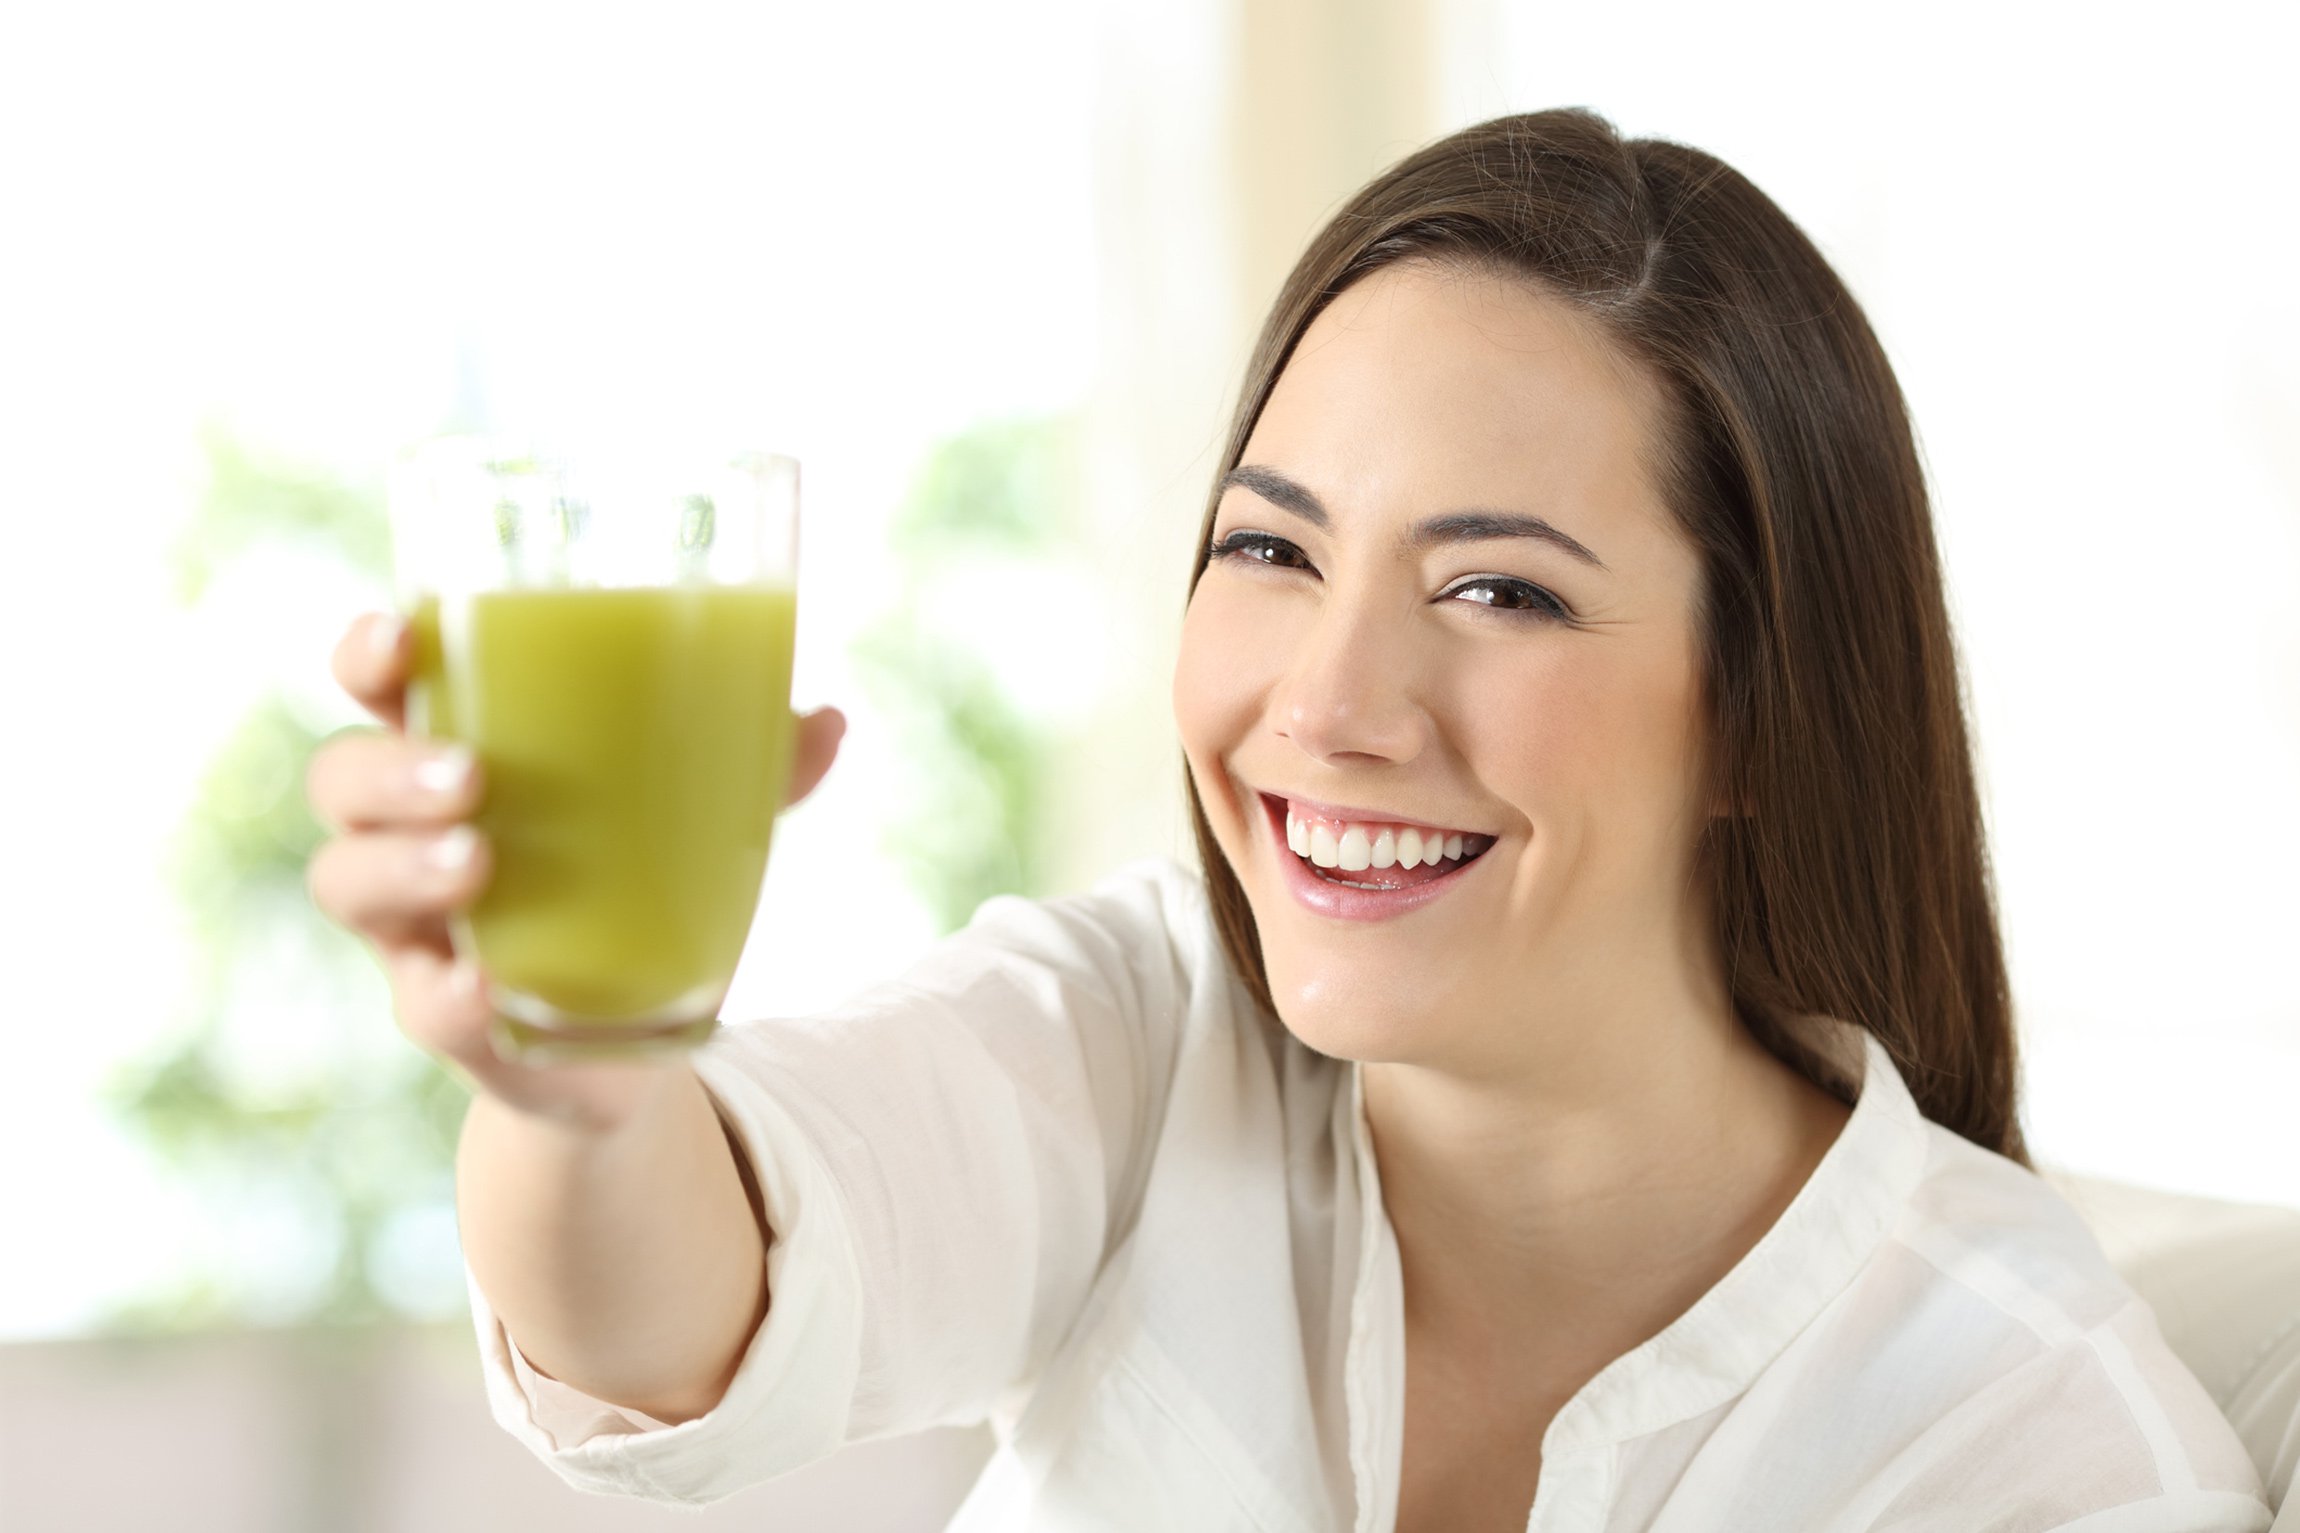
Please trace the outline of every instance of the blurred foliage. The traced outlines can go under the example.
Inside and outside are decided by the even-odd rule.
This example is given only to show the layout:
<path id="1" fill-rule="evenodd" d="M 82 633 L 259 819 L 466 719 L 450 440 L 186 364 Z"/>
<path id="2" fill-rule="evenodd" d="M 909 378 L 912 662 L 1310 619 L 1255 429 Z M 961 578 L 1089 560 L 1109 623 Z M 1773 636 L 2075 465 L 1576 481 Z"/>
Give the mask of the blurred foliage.
<path id="1" fill-rule="evenodd" d="M 464 1090 L 425 1056 L 393 1041 L 386 994 L 364 949 L 310 906 L 304 868 L 322 833 L 304 805 L 305 763 L 327 731 L 274 690 L 240 720 L 205 768 L 198 796 L 172 844 L 169 868 L 194 944 L 195 966 L 181 1016 L 160 1046 L 116 1072 L 108 1091 L 114 1109 L 192 1192 L 218 1238 L 213 1249 L 111 1318 L 115 1329 L 144 1332 L 254 1323 L 358 1322 L 403 1312 L 383 1274 L 406 1260 L 389 1248 L 410 1217 L 452 1215 L 451 1158 Z M 181 597 L 196 606 L 233 562 L 284 546 L 383 582 L 388 556 L 387 523 L 376 491 L 312 471 L 268 465 L 221 429 L 203 433 L 209 483 L 174 554 Z M 282 1241 L 326 1263 L 286 1286 L 233 1240 L 253 1209 L 269 1227 L 261 1245 L 275 1259 Z M 285 1006 L 318 1036 L 292 1051 L 272 1049 L 244 1023 L 255 1008 Z M 435 1274 L 433 1290 L 457 1273 Z"/>
<path id="2" fill-rule="evenodd" d="M 207 471 L 207 485 L 188 528 L 173 552 L 179 599 L 196 605 L 223 566 L 260 548 L 294 543 L 382 579 L 388 572 L 390 535 L 378 494 L 312 470 L 265 462 L 221 426 L 210 424 L 199 434 Z"/>
<path id="3" fill-rule="evenodd" d="M 925 597 L 969 563 L 995 558 L 1028 562 L 1060 548 L 1077 479 L 1074 427 L 1060 418 L 989 423 L 952 439 L 931 454 L 891 528 L 901 587 L 890 614 L 857 640 L 853 653 L 872 698 L 891 718 L 900 742 L 908 782 L 884 842 L 946 932 L 963 925 L 983 900 L 1000 893 L 1043 894 L 1048 860 L 1038 835 L 1052 742 L 1011 701 L 991 667 L 956 634 L 939 631 L 919 616 L 934 606 Z"/>
<path id="4" fill-rule="evenodd" d="M 910 495 L 894 520 L 892 531 L 903 558 L 915 574 L 941 569 L 950 555 L 995 550 L 1026 555 L 1048 551 L 1063 538 L 1077 474 L 1074 428 L 1066 418 L 989 422 L 945 442 L 929 456 Z"/>

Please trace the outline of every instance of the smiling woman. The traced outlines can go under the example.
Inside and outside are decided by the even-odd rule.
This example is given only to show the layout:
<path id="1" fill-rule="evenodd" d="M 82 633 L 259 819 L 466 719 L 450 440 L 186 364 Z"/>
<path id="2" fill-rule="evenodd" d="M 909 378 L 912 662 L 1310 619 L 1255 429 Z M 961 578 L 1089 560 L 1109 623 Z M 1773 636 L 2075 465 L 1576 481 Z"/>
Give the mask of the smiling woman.
<path id="1" fill-rule="evenodd" d="M 481 1087 L 458 1172 L 476 1318 L 497 1418 L 573 1484 L 667 1501 L 708 1501 L 858 1441 L 941 1422 L 991 1420 L 1002 1447 L 955 1528 L 1735 1533 L 1744 1529 L 2251 1530 L 2269 1525 L 2255 1467 L 2068 1205 L 2024 1165 L 2005 981 L 1926 493 L 1895 379 L 1856 302 L 1782 211 L 1719 160 L 1571 111 L 1487 122 L 1413 154 L 1348 202 L 1303 255 L 1260 338 L 1198 546 L 1172 694 L 1204 870 L 1148 861 L 1058 900 L 994 899 L 921 961 L 829 1013 L 724 1027 L 689 1061 L 613 1078 L 498 1068 L 478 990 L 420 962 L 399 997 L 408 1030 L 465 1059 Z M 389 717 L 398 683 L 390 646 L 348 645 L 354 687 Z M 429 921 L 480 881 L 384 891 Z M 348 755 L 330 777 L 340 823 L 366 823 Z M 814 729 L 805 785 L 829 768 L 836 732 Z"/>
<path id="2" fill-rule="evenodd" d="M 1640 145 L 1631 178 L 1609 178 L 1602 129 L 1559 115 L 1553 153 L 1510 175 L 1525 140 L 1492 124 L 1404 164 L 1327 225 L 1279 298 L 1250 368 L 1198 576 L 1249 558 L 1317 574 L 1298 548 L 1241 520 L 1258 506 L 1337 552 L 1323 624 L 1361 623 L 1355 641 L 1423 656 L 1476 718 L 1420 721 L 1438 737 L 1479 740 L 1520 775 L 1563 748 L 1613 796 L 1597 855 L 1616 857 L 1627 826 L 1661 830 L 1634 876 L 1643 889 L 1692 888 L 1669 922 L 1643 918 L 1657 953 L 1709 947 L 1702 970 L 1731 974 L 1730 1007 L 1755 1038 L 1809 1077 L 1824 1074 L 1784 1020 L 1814 1012 L 1860 1020 L 1906 1069 L 1927 1116 L 2021 1161 L 2010 1007 L 1926 493 L 1897 384 L 1856 303 L 1804 236 L 1757 190 L 1709 157 L 1676 145 Z M 1450 604 L 1502 607 L 1551 629 L 1539 638 L 1468 627 L 1470 612 L 1386 633 L 1361 594 L 1387 577 L 1407 587 L 1480 557 L 1506 560 L 1509 573 L 1430 586 Z M 1221 578 L 1192 607 L 1198 654 L 1282 653 L 1297 667 L 1321 658 L 1304 644 L 1245 644 L 1223 621 L 1269 622 L 1273 609 Z M 1209 884 L 1232 957 L 1261 986 L 1268 961 L 1231 857 L 1208 855 Z M 1410 766 L 1379 752 L 1339 771 L 1364 779 L 1463 776 L 1459 763 Z M 1418 708 L 1414 687 L 1384 697 L 1297 697 L 1293 708 Z M 1577 869 L 1586 826 L 1552 825 L 1537 855 Z M 1193 806 L 1202 852 L 1228 851 L 1206 814 L 1204 760 L 1193 760 Z M 1356 527 L 1335 520 L 1310 483 L 1321 478 L 1363 505 Z M 1517 924 L 1567 937 L 1555 915 Z M 1554 994 L 1557 954 L 1536 958 Z M 1393 674 L 1341 668 L 1344 682 Z"/>
<path id="3" fill-rule="evenodd" d="M 1540 1454 L 1479 1475 L 1508 1442 L 1534 1443 L 1582 1385 L 1691 1307 L 1771 1229 L 1843 1130 L 1849 1102 L 1801 1019 L 1856 1018 L 1915 1082 L 1921 1111 L 1989 1149 L 2018 1159 L 2012 1034 L 1924 493 L 1890 373 L 1849 296 L 1759 193 L 1726 173 L 1703 179 L 1702 212 L 1666 243 L 1636 226 L 1663 208 L 1590 195 L 1606 142 L 1594 125 L 1561 116 L 1537 138 L 1509 123 L 1429 150 L 1338 217 L 1296 270 L 1255 358 L 1185 623 L 1174 692 L 1211 896 L 1234 963 L 1297 1039 L 1357 1062 L 1405 1272 L 1408 1359 L 1401 1523 L 1432 1527 L 1506 1523 L 1539 1484 Z M 1407 820 L 1481 829 L 1485 856 L 1425 882 L 1371 872 L 1382 824 Z M 1361 803 L 1332 849 L 1273 827 L 1328 817 L 1307 794 Z M 1827 522 L 1850 531 L 1834 573 L 1817 552 L 1760 573 L 1741 550 L 1830 547 Z M 1801 682 L 1811 706 L 1766 722 L 1716 699 L 1779 696 Z M 1766 290 L 1722 302 L 1719 267 L 1772 271 Z M 1811 792 L 1782 766 L 1836 761 L 1841 779 Z M 1319 865 L 1370 870 L 1337 888 Z M 1531 147 L 1536 175 L 1498 174 Z M 1336 916 L 1383 923 L 1341 936 Z M 1766 413 L 1763 385 L 1796 405 Z M 1797 647 L 1820 630 L 1851 642 Z M 1713 463 L 1706 484 L 1676 466 Z"/>

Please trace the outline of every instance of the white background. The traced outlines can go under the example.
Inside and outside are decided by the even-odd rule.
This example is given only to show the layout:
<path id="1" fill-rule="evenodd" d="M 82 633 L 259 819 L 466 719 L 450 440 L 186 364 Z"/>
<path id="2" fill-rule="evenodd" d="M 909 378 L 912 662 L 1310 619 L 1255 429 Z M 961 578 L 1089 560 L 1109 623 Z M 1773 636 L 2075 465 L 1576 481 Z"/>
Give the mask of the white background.
<path id="1" fill-rule="evenodd" d="M 1255 115 L 1293 82 L 1236 66 L 1252 26 L 1302 29 L 1296 71 L 1336 70 L 1303 133 L 1396 123 L 1300 174 L 1298 245 L 1318 212 L 1415 140 L 1501 110 L 1575 103 L 1721 154 L 1775 196 L 1841 266 L 1899 366 L 1929 459 L 1983 762 L 2040 1158 L 2162 1185 L 2300 1205 L 2300 981 L 2300 594 L 2300 304 L 2293 295 L 2293 7 L 2189 5 L 2136 26 L 2103 7 L 1647 5 L 1636 11 L 1441 0 L 1419 5 L 1226 3 L 651 7 L 610 25 L 545 5 L 268 6 L 69 8 L 0 24 L 0 645 L 9 662 L 0 928 L 9 1037 L 0 1136 L 0 1337 L 68 1333 L 196 1237 L 189 1216 L 90 1100 L 103 1070 L 169 1026 L 186 954 L 156 859 L 208 750 L 248 700 L 277 680 L 324 694 L 326 652 L 344 619 L 382 594 L 259 567 L 197 622 L 171 605 L 164 548 L 199 493 L 195 430 L 211 420 L 293 460 L 363 472 L 474 400 L 499 424 L 767 439 L 806 460 L 808 530 L 797 700 L 846 706 L 857 726 L 833 781 L 788 822 L 739 997 L 754 1011 L 821 1004 L 898 963 L 930 930 L 875 845 L 889 746 L 843 664 L 843 644 L 881 611 L 885 521 L 927 447 L 975 420 L 1075 408 L 1092 431 L 1096 516 L 1134 540 L 1077 586 L 979 608 L 993 652 L 1044 655 L 1047 632 L 1117 630 L 1062 687 L 1097 700 L 1074 764 L 1098 807 L 1056 806 L 1087 864 L 1178 848 L 1163 670 L 1220 409 L 1270 279 L 1236 189 L 1287 180 Z M 1376 21 L 1425 38 L 1416 79 L 1333 43 Z M 259 1023 L 292 1052 L 293 1010 Z"/>

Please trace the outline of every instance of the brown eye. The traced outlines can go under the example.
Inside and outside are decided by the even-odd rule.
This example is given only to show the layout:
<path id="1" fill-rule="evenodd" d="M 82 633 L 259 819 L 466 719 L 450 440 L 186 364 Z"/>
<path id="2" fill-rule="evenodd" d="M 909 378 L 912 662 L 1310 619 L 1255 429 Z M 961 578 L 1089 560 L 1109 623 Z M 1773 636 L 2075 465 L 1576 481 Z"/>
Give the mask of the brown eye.
<path id="1" fill-rule="evenodd" d="M 1562 619 L 1569 615 L 1562 602 L 1550 593 L 1527 582 L 1508 577 L 1480 577 L 1453 588 L 1449 596 L 1482 591 L 1489 594 L 1470 597 L 1472 603 L 1495 611 L 1532 616 Z"/>
<path id="2" fill-rule="evenodd" d="M 1207 551 L 1210 560 L 1238 558 L 1276 568 L 1309 568 L 1307 561 L 1296 546 L 1281 538 L 1257 532 L 1238 531 L 1210 546 Z"/>

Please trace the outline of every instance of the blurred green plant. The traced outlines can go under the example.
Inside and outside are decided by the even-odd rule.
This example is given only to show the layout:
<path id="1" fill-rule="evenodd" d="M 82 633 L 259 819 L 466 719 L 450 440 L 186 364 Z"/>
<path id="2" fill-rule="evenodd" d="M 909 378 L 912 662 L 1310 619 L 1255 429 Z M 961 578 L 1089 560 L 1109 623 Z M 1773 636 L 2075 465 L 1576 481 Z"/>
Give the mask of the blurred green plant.
<path id="1" fill-rule="evenodd" d="M 388 574 L 389 534 L 379 495 L 372 489 L 314 470 L 270 462 L 251 452 L 227 430 L 211 423 L 199 435 L 208 481 L 194 517 L 172 552 L 179 599 L 197 605 L 219 572 L 235 560 L 284 543 L 296 545 L 383 581 Z"/>
<path id="2" fill-rule="evenodd" d="M 1048 861 L 1039 830 L 1053 741 L 1017 707 L 986 660 L 927 616 L 937 605 L 927 597 L 972 567 L 995 561 L 1034 562 L 1060 549 L 1077 480 L 1074 426 L 1064 417 L 987 423 L 948 441 L 930 455 L 891 530 L 900 581 L 893 610 L 857 640 L 852 652 L 866 689 L 894 725 L 907 781 L 882 840 L 946 933 L 964 924 L 983 900 L 1000 893 L 1044 894 Z"/>
<path id="3" fill-rule="evenodd" d="M 168 870 L 191 934 L 195 964 L 182 1014 L 161 1045 L 118 1070 L 108 1092 L 114 1109 L 193 1195 L 208 1227 L 222 1235 L 109 1319 L 113 1330 L 135 1332 L 263 1323 L 354 1323 L 408 1313 L 412 1294 L 441 1292 L 455 1271 L 409 1274 L 408 1229 L 452 1227 L 451 1153 L 464 1099 L 462 1087 L 419 1052 L 391 1042 L 385 988 L 364 949 L 310 906 L 303 872 L 322 834 L 304 804 L 305 762 L 340 719 L 317 719 L 276 685 L 250 708 L 206 766 L 195 802 L 173 841 Z M 225 431 L 203 433 L 208 484 L 173 554 L 181 599 L 198 607 L 237 561 L 287 551 L 384 585 L 389 541 L 379 494 L 370 486 L 264 461 Z M 245 1024 L 252 1013 L 287 1008 L 306 1036 L 290 1051 Z M 302 1266 L 284 1285 L 278 1267 L 291 1249 Z M 432 1265 L 453 1248 L 434 1238 Z"/>

